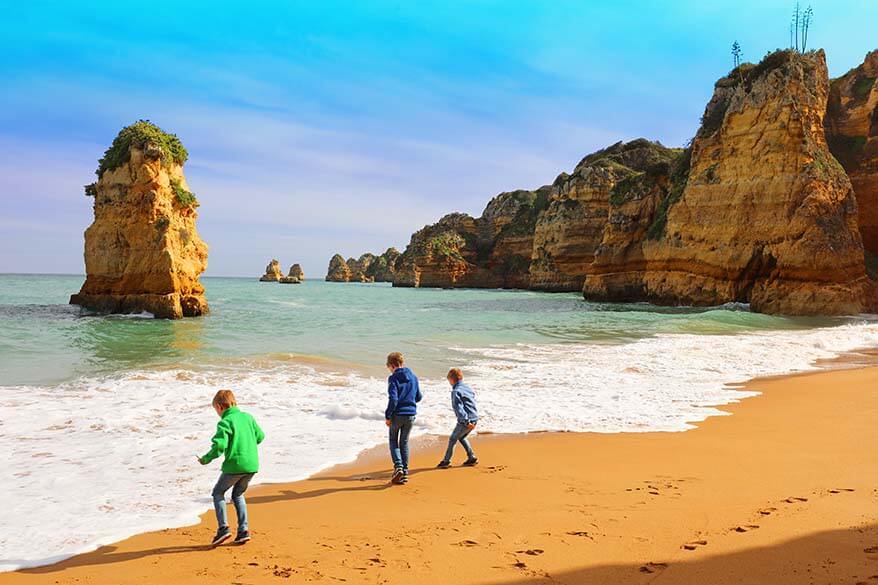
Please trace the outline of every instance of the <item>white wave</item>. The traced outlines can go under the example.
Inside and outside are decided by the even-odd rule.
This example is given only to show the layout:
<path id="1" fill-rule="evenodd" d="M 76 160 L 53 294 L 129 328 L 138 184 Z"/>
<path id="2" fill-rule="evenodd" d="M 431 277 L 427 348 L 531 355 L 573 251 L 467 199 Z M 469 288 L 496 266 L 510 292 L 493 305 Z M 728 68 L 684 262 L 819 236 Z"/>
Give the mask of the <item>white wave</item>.
<path id="1" fill-rule="evenodd" d="M 41 564 L 103 545 L 141 531 L 189 524 L 210 507 L 209 492 L 218 471 L 218 462 L 203 468 L 194 459 L 206 451 L 217 420 L 209 402 L 218 388 L 234 388 L 242 408 L 255 414 L 268 435 L 261 449 L 262 470 L 257 477 L 260 482 L 294 481 L 334 464 L 351 460 L 363 449 L 386 441 L 383 413 L 386 397 L 384 380 L 355 375 L 328 374 L 300 364 L 280 361 L 275 368 L 259 371 L 245 365 L 207 371 L 142 371 L 107 377 L 83 378 L 57 386 L 2 387 L 3 407 L 0 411 L 0 452 L 5 490 L 4 531 L 0 531 L 0 571 Z M 461 366 L 478 394 L 482 431 L 519 432 L 546 430 L 607 432 L 682 431 L 709 416 L 723 414 L 716 407 L 753 395 L 724 385 L 758 376 L 814 369 L 814 361 L 861 347 L 878 346 L 878 324 L 862 324 L 823 329 L 716 336 L 679 334 L 663 335 L 625 344 L 521 344 L 474 349 L 454 348 L 469 358 Z M 448 384 L 443 380 L 423 380 L 424 399 L 418 416 L 417 433 L 446 433 L 453 427 Z"/>

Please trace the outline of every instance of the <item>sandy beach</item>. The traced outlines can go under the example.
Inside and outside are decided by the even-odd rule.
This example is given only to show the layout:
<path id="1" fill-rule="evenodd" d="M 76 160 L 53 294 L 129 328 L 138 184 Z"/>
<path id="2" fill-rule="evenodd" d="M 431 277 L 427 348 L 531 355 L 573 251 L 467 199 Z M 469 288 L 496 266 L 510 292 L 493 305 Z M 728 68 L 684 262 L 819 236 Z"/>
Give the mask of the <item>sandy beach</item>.
<path id="1" fill-rule="evenodd" d="M 725 408 L 733 416 L 711 417 L 695 430 L 679 433 L 609 434 L 541 434 L 476 437 L 475 445 L 482 462 L 477 468 L 433 469 L 439 458 L 440 437 L 417 438 L 410 484 L 391 487 L 384 449 L 367 452 L 357 461 L 297 483 L 257 487 L 248 494 L 254 540 L 245 546 L 204 547 L 215 529 L 213 514 L 205 514 L 199 526 L 145 534 L 51 566 L 0 575 L 0 584 L 61 583 L 412 583 L 773 583 L 878 583 L 878 460 L 875 423 L 878 418 L 878 367 L 838 370 L 747 383 L 764 394 Z"/>

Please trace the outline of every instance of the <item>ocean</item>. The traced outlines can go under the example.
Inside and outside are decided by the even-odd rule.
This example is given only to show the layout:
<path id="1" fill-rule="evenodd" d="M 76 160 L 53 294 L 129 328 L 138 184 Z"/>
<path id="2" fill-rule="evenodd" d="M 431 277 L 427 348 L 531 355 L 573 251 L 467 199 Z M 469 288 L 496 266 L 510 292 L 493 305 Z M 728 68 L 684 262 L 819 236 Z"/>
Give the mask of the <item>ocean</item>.
<path id="1" fill-rule="evenodd" d="M 206 452 L 217 418 L 209 404 L 217 389 L 233 388 L 243 409 L 253 412 L 266 431 L 259 482 L 293 481 L 353 458 L 363 449 L 384 443 L 385 357 L 389 351 L 403 351 L 408 364 L 421 378 L 425 396 L 416 425 L 417 434 L 446 434 L 453 425 L 445 371 L 460 366 L 479 398 L 480 432 L 515 433 L 534 431 L 621 432 L 680 432 L 721 411 L 716 408 L 753 394 L 732 386 L 756 376 L 814 370 L 816 361 L 861 348 L 878 347 L 878 319 L 871 316 L 843 318 L 791 318 L 754 314 L 739 305 L 703 309 L 591 303 L 574 294 L 487 290 L 396 289 L 384 284 L 341 284 L 310 280 L 300 285 L 261 284 L 254 278 L 203 278 L 212 313 L 204 318 L 173 321 L 153 320 L 149 315 L 93 316 L 66 302 L 81 287 L 83 276 L 0 275 L 0 458 L 7 497 L 0 540 L 0 571 L 49 563 L 143 531 L 191 524 L 211 505 L 209 496 L 219 465 L 199 466 L 194 457 Z"/>

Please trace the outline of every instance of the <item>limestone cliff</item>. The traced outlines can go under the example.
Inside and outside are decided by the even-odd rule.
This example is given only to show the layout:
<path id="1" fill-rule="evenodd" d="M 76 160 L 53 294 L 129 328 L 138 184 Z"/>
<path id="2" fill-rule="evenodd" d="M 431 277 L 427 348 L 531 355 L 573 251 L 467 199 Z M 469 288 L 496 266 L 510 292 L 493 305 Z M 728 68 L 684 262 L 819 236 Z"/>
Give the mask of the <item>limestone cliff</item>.
<path id="1" fill-rule="evenodd" d="M 79 293 L 71 296 L 70 302 L 99 312 L 120 313 L 150 312 L 158 318 L 176 318 L 206 314 L 208 307 L 199 277 L 206 267 L 208 250 L 196 231 L 198 201 L 189 189 L 182 169 L 188 154 L 176 136 L 168 134 L 147 121 L 140 121 L 121 130 L 99 163 L 97 182 L 86 187 L 86 194 L 94 198 L 94 221 L 86 231 L 84 256 L 87 277 Z"/>
<path id="2" fill-rule="evenodd" d="M 530 287 L 534 289 L 556 291 L 581 291 L 588 268 L 602 239 L 608 218 L 611 191 L 618 182 L 646 171 L 656 165 L 667 163 L 680 150 L 667 148 L 658 143 L 640 139 L 626 143 L 620 142 L 585 157 L 570 175 L 563 173 L 554 182 L 548 207 L 536 223 L 533 239 L 533 260 L 530 270 Z"/>
<path id="3" fill-rule="evenodd" d="M 526 288 L 529 283 L 530 256 L 533 243 L 533 227 L 547 200 L 549 188 L 544 187 L 534 191 L 518 191 L 502 193 L 491 200 L 479 218 L 459 213 L 447 215 L 435 224 L 427 226 L 415 233 L 405 251 L 399 258 L 393 282 L 394 286 L 519 288 Z"/>
<path id="4" fill-rule="evenodd" d="M 265 274 L 261 276 L 259 280 L 262 282 L 279 282 L 283 276 L 280 263 L 277 259 L 272 259 L 265 269 Z"/>
<path id="5" fill-rule="evenodd" d="M 349 282 L 351 278 L 351 272 L 349 267 L 344 258 L 339 254 L 335 254 L 331 259 L 328 267 L 328 271 L 325 280 L 328 282 Z"/>
<path id="6" fill-rule="evenodd" d="M 350 271 L 350 276 L 348 280 L 352 282 L 359 282 L 363 283 L 374 282 L 374 278 L 367 273 L 377 257 L 373 254 L 369 253 L 365 253 L 357 259 L 349 258 L 346 262 Z"/>
<path id="7" fill-rule="evenodd" d="M 400 256 L 400 252 L 392 246 L 379 256 L 374 257 L 365 274 L 375 282 L 392 282 L 395 274 L 397 261 Z"/>
<path id="8" fill-rule="evenodd" d="M 583 290 L 587 298 L 610 300 L 646 300 L 666 304 L 716 305 L 732 301 L 748 302 L 754 311 L 790 314 L 842 314 L 859 312 L 863 307 L 864 268 L 863 249 L 858 228 L 857 203 L 847 175 L 829 151 L 822 128 L 829 86 L 823 51 L 804 54 L 778 50 L 757 65 L 745 64 L 718 81 L 692 146 L 689 169 L 675 169 L 674 176 L 644 178 L 632 196 L 621 196 L 618 213 L 610 213 L 606 243 L 597 256 L 612 255 L 616 260 L 597 260 L 589 271 Z M 621 242 L 611 227 L 633 220 L 627 227 L 633 241 Z"/>
<path id="9" fill-rule="evenodd" d="M 830 150 L 845 169 L 851 180 L 859 207 L 859 225 L 864 247 L 873 258 L 878 254 L 878 49 L 866 55 L 864 63 L 831 82 L 829 100 L 825 122 L 826 135 Z"/>

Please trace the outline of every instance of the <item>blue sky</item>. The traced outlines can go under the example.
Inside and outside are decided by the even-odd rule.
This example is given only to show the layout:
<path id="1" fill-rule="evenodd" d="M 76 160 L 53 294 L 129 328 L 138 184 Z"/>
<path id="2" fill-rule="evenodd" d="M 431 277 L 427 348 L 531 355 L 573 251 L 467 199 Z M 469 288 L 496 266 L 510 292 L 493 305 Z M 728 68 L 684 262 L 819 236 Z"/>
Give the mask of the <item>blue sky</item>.
<path id="1" fill-rule="evenodd" d="M 143 117 L 180 136 L 190 153 L 185 174 L 201 203 L 199 230 L 210 246 L 208 275 L 257 276 L 270 258 L 302 263 L 309 277 L 323 276 L 331 254 L 357 255 L 394 245 L 403 249 L 413 231 L 453 210 L 479 214 L 490 197 L 504 190 L 539 187 L 598 147 L 641 136 L 680 146 L 693 135 L 715 80 L 731 68 L 730 44 L 737 38 L 748 61 L 787 44 L 792 2 L 771 0 L 648 2 L 535 1 L 404 2 L 261 1 L 237 2 L 83 2 L 22 2 L 7 7 L 0 25 L 0 178 L 0 272 L 83 273 L 82 233 L 92 219 L 91 200 L 82 195 L 82 185 L 92 181 L 96 162 L 121 127 Z M 825 48 L 833 77 L 857 65 L 877 43 L 878 1 L 814 1 L 813 45 Z"/>

